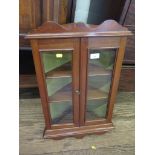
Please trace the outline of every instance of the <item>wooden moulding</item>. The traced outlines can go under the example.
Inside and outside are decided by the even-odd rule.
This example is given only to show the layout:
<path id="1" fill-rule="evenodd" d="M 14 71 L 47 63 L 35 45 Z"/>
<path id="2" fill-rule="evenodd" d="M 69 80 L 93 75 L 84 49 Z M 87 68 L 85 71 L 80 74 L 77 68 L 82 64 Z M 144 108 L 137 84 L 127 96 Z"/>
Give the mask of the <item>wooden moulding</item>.
<path id="1" fill-rule="evenodd" d="M 66 128 L 49 130 L 45 130 L 44 134 L 44 138 L 50 139 L 51 138 L 56 140 L 61 139 L 67 137 L 72 137 L 81 138 L 86 135 L 95 134 L 103 134 L 109 131 L 114 128 L 112 123 L 109 123 L 105 124 L 94 125 L 88 126 L 82 126 L 79 128 L 80 127 Z"/>
<path id="2" fill-rule="evenodd" d="M 52 38 L 67 38 L 80 37 L 84 37 L 103 36 L 125 36 L 129 36 L 133 34 L 127 29 L 128 28 L 123 27 L 115 21 L 113 20 L 106 20 L 101 24 L 97 26 L 98 25 L 89 25 L 82 23 L 74 23 L 62 25 L 60 25 L 52 21 L 49 21 L 45 23 L 41 26 L 36 29 L 31 33 L 27 34 L 25 38 L 31 39 L 35 39 Z"/>

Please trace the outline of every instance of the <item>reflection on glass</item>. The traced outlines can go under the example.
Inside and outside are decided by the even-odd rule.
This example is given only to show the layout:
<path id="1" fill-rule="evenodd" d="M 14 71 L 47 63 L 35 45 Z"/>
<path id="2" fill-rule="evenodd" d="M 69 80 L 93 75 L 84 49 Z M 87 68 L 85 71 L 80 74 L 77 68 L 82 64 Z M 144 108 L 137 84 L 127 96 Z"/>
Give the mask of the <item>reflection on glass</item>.
<path id="1" fill-rule="evenodd" d="M 115 60 L 115 51 L 117 50 L 111 49 L 107 49 L 91 50 L 93 49 L 89 50 L 89 54 L 88 71 L 88 90 L 87 99 L 86 116 L 86 120 L 90 120 L 95 119 L 105 118 L 106 116 L 107 105 L 108 99 L 111 83 L 112 77 L 112 73 Z"/>
<path id="2" fill-rule="evenodd" d="M 44 52 L 42 53 L 42 57 L 45 75 L 46 79 L 47 91 L 48 95 L 48 99 L 50 103 L 50 110 L 52 121 L 52 123 L 56 124 L 61 123 L 69 123 L 73 122 L 72 117 L 73 113 L 72 106 L 72 52 L 70 51 L 54 51 L 50 52 Z"/>
<path id="3" fill-rule="evenodd" d="M 87 105 L 86 114 L 86 119 L 88 120 L 92 120 L 96 119 L 103 118 L 106 116 L 107 100 L 108 99 L 99 99 L 95 100 L 89 100 L 87 104 L 89 105 Z"/>
<path id="4" fill-rule="evenodd" d="M 72 111 L 73 113 L 72 108 L 72 103 L 69 101 L 64 102 L 66 101 L 62 102 L 59 103 L 55 102 L 50 103 L 50 109 L 52 120 L 52 124 L 68 123 L 72 123 L 73 118 Z"/>

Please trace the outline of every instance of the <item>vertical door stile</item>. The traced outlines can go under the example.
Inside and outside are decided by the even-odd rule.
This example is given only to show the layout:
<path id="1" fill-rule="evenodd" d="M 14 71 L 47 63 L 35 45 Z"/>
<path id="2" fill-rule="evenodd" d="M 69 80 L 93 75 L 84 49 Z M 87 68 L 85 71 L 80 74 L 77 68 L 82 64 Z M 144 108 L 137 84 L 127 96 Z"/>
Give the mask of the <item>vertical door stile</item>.
<path id="1" fill-rule="evenodd" d="M 80 125 L 83 126 L 85 125 L 85 119 L 86 105 L 87 91 L 86 93 L 87 87 L 87 72 L 88 56 L 88 51 L 87 53 L 88 47 L 87 49 L 88 45 L 88 39 L 86 38 L 81 38 L 80 43 Z"/>
<path id="2" fill-rule="evenodd" d="M 80 56 L 80 40 L 78 39 L 74 39 L 74 44 L 73 59 L 73 93 L 72 91 L 73 97 L 73 121 L 75 126 L 79 126 L 79 110 L 80 112 L 79 106 L 80 108 L 79 103 L 80 93 L 78 93 L 79 91 L 79 83 L 80 79 L 79 81 L 80 77 L 79 78 L 80 74 L 79 65 L 80 59 L 79 60 Z"/>
<path id="3" fill-rule="evenodd" d="M 80 68 L 79 70 L 80 63 L 79 65 L 80 49 L 80 40 L 77 38 L 73 39 L 67 39 L 62 42 L 62 40 L 60 40 L 54 41 L 54 48 L 52 45 L 49 50 L 45 51 L 42 50 L 42 66 L 44 70 L 45 77 L 45 81 L 44 81 L 46 86 L 47 94 L 46 94 L 50 110 L 50 116 L 52 128 L 58 126 L 56 127 L 61 127 L 65 125 L 69 126 L 71 125 L 77 127 L 79 126 L 79 96 L 80 98 L 79 90 Z M 51 40 L 50 43 L 51 44 L 53 40 Z"/>
<path id="4" fill-rule="evenodd" d="M 82 95 L 83 95 L 84 92 L 84 96 L 82 96 L 81 97 L 80 110 L 82 111 L 81 113 L 81 117 L 82 125 L 92 125 L 104 123 L 111 123 L 109 117 L 111 114 L 113 109 L 113 105 L 114 101 L 111 100 L 113 95 L 110 94 L 113 93 L 117 94 L 115 89 L 119 86 L 117 85 L 113 86 L 113 82 L 114 76 L 118 76 L 118 68 L 122 66 L 118 66 L 119 61 L 121 56 L 117 54 L 118 49 L 120 44 L 120 38 L 114 38 L 96 37 L 92 37 L 86 42 L 85 37 L 83 40 L 85 41 L 82 41 L 81 50 L 83 53 L 81 65 L 81 69 L 85 71 L 81 71 L 81 79 L 85 79 L 85 82 L 81 81 Z M 109 39 L 113 40 L 113 42 L 109 42 Z M 117 70 L 115 73 L 115 69 Z"/>

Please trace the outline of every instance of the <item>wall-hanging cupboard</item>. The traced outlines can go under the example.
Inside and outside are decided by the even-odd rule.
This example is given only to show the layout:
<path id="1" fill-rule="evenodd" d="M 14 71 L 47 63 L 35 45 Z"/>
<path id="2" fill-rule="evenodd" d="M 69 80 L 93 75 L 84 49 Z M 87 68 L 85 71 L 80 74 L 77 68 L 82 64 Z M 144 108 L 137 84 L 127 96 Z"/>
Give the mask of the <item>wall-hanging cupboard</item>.
<path id="1" fill-rule="evenodd" d="M 56 24 L 55 22 L 47 22 L 26 36 L 26 38 L 30 39 L 32 48 L 37 78 L 45 121 L 45 125 L 44 138 L 49 138 L 58 139 L 69 136 L 81 137 L 87 134 L 98 134 L 103 133 L 113 128 L 112 121 L 112 114 L 117 91 L 124 52 L 127 38 L 131 33 L 128 29 L 123 27 L 113 20 L 108 20 L 98 26 L 92 25 L 88 25 L 81 23 L 74 23 L 63 25 Z"/>

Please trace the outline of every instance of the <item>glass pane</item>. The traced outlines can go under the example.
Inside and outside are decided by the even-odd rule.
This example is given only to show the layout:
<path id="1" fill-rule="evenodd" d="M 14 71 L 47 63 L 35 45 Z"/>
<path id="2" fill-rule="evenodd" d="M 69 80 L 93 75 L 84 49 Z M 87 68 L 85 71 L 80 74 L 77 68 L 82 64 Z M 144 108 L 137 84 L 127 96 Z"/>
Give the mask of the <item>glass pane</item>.
<path id="1" fill-rule="evenodd" d="M 73 122 L 72 97 L 72 51 L 53 51 L 51 52 L 44 52 L 42 53 L 42 57 L 44 69 L 46 80 L 47 90 L 49 103 L 50 105 L 50 111 L 52 120 L 52 124 L 65 123 L 71 123 Z"/>
<path id="2" fill-rule="evenodd" d="M 95 100 L 88 100 L 88 104 L 87 108 L 86 115 L 87 120 L 92 120 L 102 118 L 104 118 L 106 114 L 107 100 L 108 99 L 95 99 L 97 100 L 93 99 Z"/>
<path id="3" fill-rule="evenodd" d="M 87 99 L 86 116 L 86 120 L 98 119 L 105 118 L 106 116 L 107 106 L 108 102 L 108 98 L 111 84 L 113 68 L 115 60 L 115 53 L 116 49 L 94 49 L 92 50 L 93 49 L 89 50 L 89 54 L 88 71 L 88 90 Z"/>
<path id="4" fill-rule="evenodd" d="M 59 102 L 61 103 L 56 102 L 52 102 L 50 105 L 50 109 L 52 120 L 52 124 L 68 123 L 71 123 L 73 119 L 72 110 L 72 103 L 69 101 L 65 101 L 67 102 Z"/>

